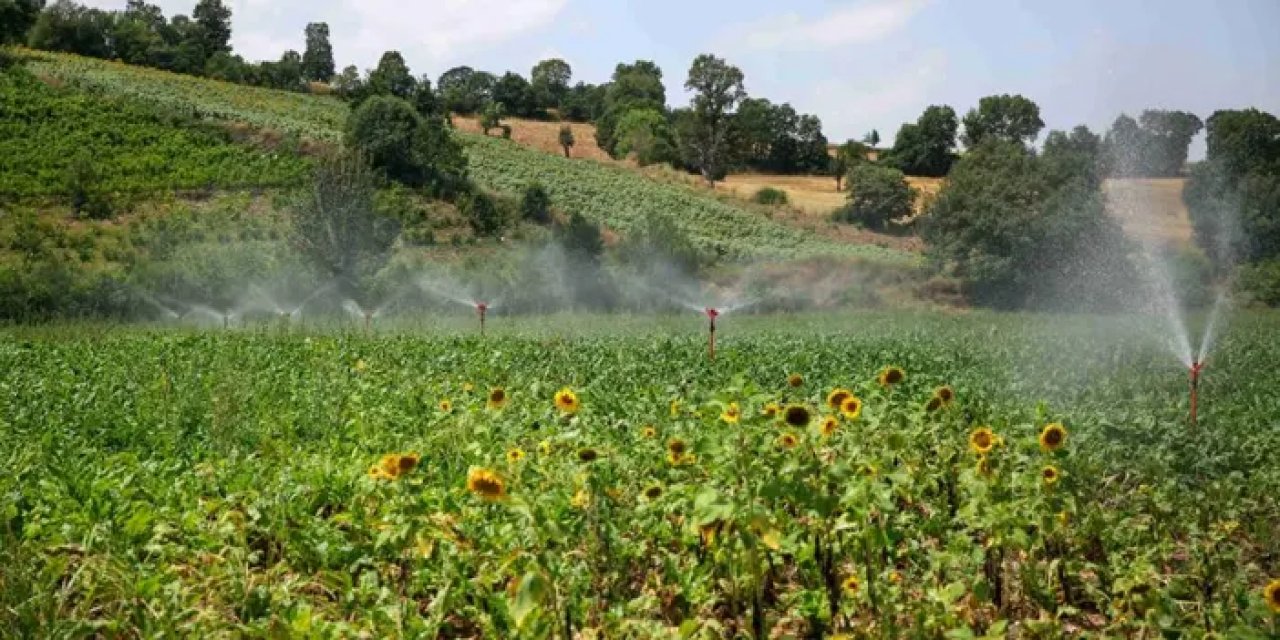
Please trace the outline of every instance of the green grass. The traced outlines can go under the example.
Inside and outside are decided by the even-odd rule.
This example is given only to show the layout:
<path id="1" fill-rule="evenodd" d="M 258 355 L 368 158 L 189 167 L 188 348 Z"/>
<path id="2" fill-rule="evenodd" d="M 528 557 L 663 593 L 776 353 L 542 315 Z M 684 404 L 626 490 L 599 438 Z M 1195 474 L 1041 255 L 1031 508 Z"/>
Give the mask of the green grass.
<path id="1" fill-rule="evenodd" d="M 488 137 L 458 133 L 466 145 L 472 175 L 481 185 L 510 194 L 518 194 L 531 182 L 540 181 L 551 194 L 553 206 L 565 212 L 578 212 L 623 234 L 649 215 L 668 215 L 701 249 L 730 257 L 795 258 L 823 255 L 859 257 L 893 266 L 914 266 L 920 262 L 916 255 L 882 247 L 832 242 L 810 231 L 792 227 L 685 186 L 653 180 L 631 170 L 586 161 L 566 159 Z M 261 89 L 64 54 L 23 51 L 33 72 L 97 94 L 122 95 L 143 99 L 179 113 L 298 135 L 310 139 L 330 142 L 339 141 L 348 111 L 346 105 L 334 98 Z"/>
<path id="2" fill-rule="evenodd" d="M 234 144 L 223 129 L 122 95 L 107 97 L 48 86 L 20 68 L 0 73 L 0 197 L 32 197 L 66 195 L 73 166 L 79 160 L 88 162 L 97 178 L 95 189 L 116 193 L 148 193 L 197 188 L 234 188 L 301 184 L 307 174 L 307 162 L 295 155 L 269 153 Z"/>
<path id="3" fill-rule="evenodd" d="M 737 632 L 779 637 L 844 633 L 874 637 L 999 637 L 1013 624 L 1021 637 L 1058 638 L 1084 630 L 1092 637 L 1273 637 L 1280 629 L 1262 600 L 1263 584 L 1280 575 L 1280 432 L 1274 423 L 1280 404 L 1269 375 L 1280 359 L 1276 316 L 1239 316 L 1211 355 L 1199 427 L 1186 425 L 1186 373 L 1134 321 L 982 314 L 962 317 L 900 314 L 726 318 L 717 363 L 705 362 L 701 320 L 691 315 L 673 318 L 494 319 L 484 341 L 433 320 L 370 336 L 324 330 L 296 333 L 272 326 L 229 332 L 77 326 L 5 330 L 0 341 L 0 628 L 17 637 L 86 635 L 468 637 L 726 637 Z M 765 404 L 801 405 L 822 416 L 828 390 L 847 386 L 866 403 L 858 419 L 843 419 L 831 437 L 761 416 Z M 503 477 L 508 500 L 487 503 L 465 487 L 473 468 L 488 468 Z M 412 451 L 422 461 L 395 481 L 366 474 L 386 454 Z M 968 435 L 988 424 L 1003 441 L 987 456 L 991 477 L 980 475 Z M 1064 422 L 1070 434 L 1062 451 L 1043 452 L 1035 439 L 1048 422 Z M 573 418 L 556 415 L 551 395 L 564 386 L 577 391 L 583 407 Z M 956 403 L 934 414 L 923 407 L 936 386 L 953 385 Z M 906 382 L 886 390 L 873 380 L 887 363 L 905 367 Z M 669 463 L 667 442 L 680 438 L 696 458 Z M 504 410 L 486 409 L 485 395 L 496 386 L 510 394 Z M 1039 478 L 1047 464 L 1062 470 L 1061 482 L 1046 488 Z M 730 402 L 742 408 L 740 425 L 720 420 Z M 777 444 L 787 431 L 800 441 L 794 450 Z"/>

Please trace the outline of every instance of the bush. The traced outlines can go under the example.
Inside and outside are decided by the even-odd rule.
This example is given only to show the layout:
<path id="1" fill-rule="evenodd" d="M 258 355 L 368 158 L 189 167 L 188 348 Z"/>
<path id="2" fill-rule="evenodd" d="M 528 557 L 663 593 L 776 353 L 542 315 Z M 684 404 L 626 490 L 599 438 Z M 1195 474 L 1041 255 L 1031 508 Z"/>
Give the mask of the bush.
<path id="1" fill-rule="evenodd" d="M 391 179 L 410 186 L 426 188 L 435 195 L 450 197 L 462 191 L 466 173 L 466 160 L 461 149 L 441 122 L 435 118 L 422 118 L 408 101 L 388 96 L 373 96 L 350 114 L 347 125 L 347 144 L 367 154 L 374 167 L 383 171 Z"/>
<path id="2" fill-rule="evenodd" d="M 855 166 L 849 173 L 848 183 L 850 192 L 848 205 L 836 212 L 834 217 L 838 221 L 853 223 L 875 230 L 883 230 L 891 220 L 911 215 L 916 193 L 907 183 L 903 172 L 897 169 L 870 163 L 862 163 Z"/>
<path id="3" fill-rule="evenodd" d="M 491 196 L 482 192 L 474 190 L 458 199 L 458 210 L 467 221 L 477 236 L 490 236 L 495 235 L 505 227 L 505 221 L 497 204 Z"/>
<path id="4" fill-rule="evenodd" d="M 783 205 L 788 204 L 789 200 L 787 193 L 782 190 L 770 187 L 764 187 L 757 191 L 752 198 L 754 202 L 764 205 Z"/>
<path id="5" fill-rule="evenodd" d="M 1236 283 L 1236 290 L 1244 295 L 1248 301 L 1272 307 L 1280 307 L 1280 259 L 1271 259 L 1241 267 L 1238 273 Z"/>
<path id="6" fill-rule="evenodd" d="M 550 198 L 545 188 L 540 183 L 533 183 L 526 188 L 521 199 L 519 208 L 521 217 L 525 220 L 543 225 L 551 223 Z"/>

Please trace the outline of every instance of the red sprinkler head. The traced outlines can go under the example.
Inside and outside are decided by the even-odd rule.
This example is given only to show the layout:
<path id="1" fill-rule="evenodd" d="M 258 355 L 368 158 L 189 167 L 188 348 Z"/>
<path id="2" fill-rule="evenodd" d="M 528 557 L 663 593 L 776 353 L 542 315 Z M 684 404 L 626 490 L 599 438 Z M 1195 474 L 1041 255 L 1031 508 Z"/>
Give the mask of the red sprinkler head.
<path id="1" fill-rule="evenodd" d="M 1193 427 L 1198 421 L 1198 391 L 1199 379 L 1205 365 L 1203 361 L 1192 362 L 1189 368 L 1190 380 L 1190 408 L 1189 421 Z"/>
<path id="2" fill-rule="evenodd" d="M 714 321 L 721 314 L 717 309 L 708 307 L 704 309 L 704 312 L 710 320 Z"/>
<path id="3" fill-rule="evenodd" d="M 482 314 L 486 313 L 488 306 L 485 302 L 478 302 L 474 304 L 476 308 L 479 313 Z"/>

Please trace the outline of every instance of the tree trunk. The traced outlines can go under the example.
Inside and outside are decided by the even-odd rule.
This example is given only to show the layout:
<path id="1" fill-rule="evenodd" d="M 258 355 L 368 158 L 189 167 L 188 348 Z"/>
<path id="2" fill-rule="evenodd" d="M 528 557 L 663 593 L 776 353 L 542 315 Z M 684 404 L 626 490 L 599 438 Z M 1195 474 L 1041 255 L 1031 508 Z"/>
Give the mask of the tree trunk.
<path id="1" fill-rule="evenodd" d="M 567 145 L 562 145 L 565 158 L 570 158 L 570 147 Z"/>
<path id="2" fill-rule="evenodd" d="M 836 185 L 836 190 L 837 192 L 841 190 L 842 178 L 841 174 L 840 176 L 838 173 L 835 177 Z"/>

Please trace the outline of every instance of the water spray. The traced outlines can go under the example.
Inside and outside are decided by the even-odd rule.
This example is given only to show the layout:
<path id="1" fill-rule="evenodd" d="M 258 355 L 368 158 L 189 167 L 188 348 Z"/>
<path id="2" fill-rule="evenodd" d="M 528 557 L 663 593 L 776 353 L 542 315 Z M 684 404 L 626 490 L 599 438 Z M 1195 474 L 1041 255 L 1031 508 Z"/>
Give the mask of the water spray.
<path id="1" fill-rule="evenodd" d="M 704 312 L 708 319 L 709 323 L 709 347 L 708 351 L 710 360 L 715 361 L 715 343 L 716 321 L 721 312 L 716 309 L 711 307 L 706 307 Z"/>
<path id="2" fill-rule="evenodd" d="M 479 318 L 480 332 L 481 336 L 485 336 L 485 326 L 486 316 L 488 308 L 488 304 L 484 302 L 476 302 L 474 305 Z"/>
<path id="3" fill-rule="evenodd" d="M 1198 390 L 1201 373 L 1205 365 L 1204 360 L 1192 362 L 1189 368 L 1189 378 L 1190 406 L 1189 421 L 1192 426 L 1197 425 L 1198 403 Z"/>

